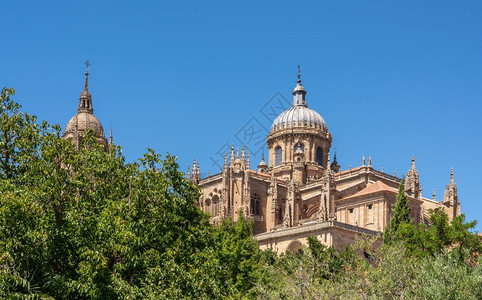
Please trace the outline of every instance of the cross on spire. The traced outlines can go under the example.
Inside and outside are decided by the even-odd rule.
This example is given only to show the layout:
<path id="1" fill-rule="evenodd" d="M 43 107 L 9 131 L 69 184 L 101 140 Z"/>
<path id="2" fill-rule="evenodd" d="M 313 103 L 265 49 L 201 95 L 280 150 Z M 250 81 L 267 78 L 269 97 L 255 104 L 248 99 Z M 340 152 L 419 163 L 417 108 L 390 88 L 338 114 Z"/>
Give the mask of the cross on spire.
<path id="1" fill-rule="evenodd" d="M 89 73 L 88 72 L 90 68 L 88 67 L 92 64 L 87 60 L 84 64 L 86 65 L 85 77 L 85 81 L 84 88 L 86 91 L 88 88 L 88 77 Z"/>
<path id="2" fill-rule="evenodd" d="M 301 79 L 301 73 L 300 66 L 299 63 L 297 67 L 298 69 L 297 75 L 298 81 L 299 84 L 301 81 L 300 77 Z"/>
<path id="3" fill-rule="evenodd" d="M 87 60 L 84 64 L 86 65 L 86 71 L 87 73 L 90 68 L 88 67 L 92 64 Z"/>

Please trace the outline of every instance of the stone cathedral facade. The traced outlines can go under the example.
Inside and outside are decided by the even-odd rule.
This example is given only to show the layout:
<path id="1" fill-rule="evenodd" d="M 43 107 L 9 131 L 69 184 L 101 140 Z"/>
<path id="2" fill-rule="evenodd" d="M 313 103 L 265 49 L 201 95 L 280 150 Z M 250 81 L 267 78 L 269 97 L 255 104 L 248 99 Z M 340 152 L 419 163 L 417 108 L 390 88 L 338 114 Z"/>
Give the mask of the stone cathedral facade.
<path id="1" fill-rule="evenodd" d="M 325 121 L 318 113 L 308 107 L 305 97 L 307 93 L 298 75 L 297 84 L 293 91 L 293 106 L 280 114 L 274 121 L 266 140 L 269 155 L 268 162 L 263 158 L 256 168 L 252 169 L 249 155 L 242 146 L 241 153 L 232 146 L 229 154 L 225 154 L 223 170 L 219 173 L 205 178 L 200 177 L 199 163 L 194 162 L 192 168 L 188 167 L 188 178 L 200 188 L 201 195 L 197 205 L 204 211 L 210 214 L 212 223 L 217 223 L 223 218 L 237 219 L 237 213 L 240 209 L 245 216 L 254 220 L 254 235 L 262 249 L 270 248 L 279 252 L 299 250 L 309 236 L 315 236 L 326 245 L 341 249 L 361 234 L 376 236 L 385 229 L 390 221 L 401 178 L 374 169 L 369 158 L 367 163 L 364 157 L 361 166 L 342 170 L 336 159 L 330 160 L 330 150 L 332 138 Z M 443 200 L 439 202 L 435 200 L 435 194 L 431 200 L 423 197 L 414 158 L 412 157 L 411 167 L 406 175 L 405 190 L 409 198 L 410 216 L 416 224 L 427 221 L 429 209 L 443 208 L 451 219 L 460 213 L 460 205 L 452 170 L 450 174 L 450 182 L 446 187 Z"/>
<path id="2" fill-rule="evenodd" d="M 385 229 L 390 219 L 401 179 L 374 169 L 369 158 L 367 163 L 363 158 L 361 166 L 342 170 L 336 159 L 330 160 L 330 150 L 332 138 L 325 121 L 318 113 L 308 107 L 305 97 L 307 93 L 298 75 L 297 85 L 293 91 L 292 107 L 280 114 L 274 121 L 266 141 L 269 155 L 267 163 L 263 157 L 259 164 L 252 170 L 249 154 L 242 148 L 241 153 L 232 146 L 229 155 L 225 154 L 223 170 L 219 173 L 205 178 L 200 177 L 199 163 L 194 162 L 192 168 L 188 168 L 187 177 L 200 189 L 201 195 L 197 204 L 203 211 L 211 215 L 213 225 L 226 217 L 236 220 L 238 211 L 254 221 L 254 236 L 262 249 L 270 248 L 279 252 L 299 250 L 309 236 L 315 236 L 326 245 L 341 249 L 361 234 L 376 236 Z M 411 216 L 415 223 L 426 222 L 428 209 L 445 209 L 451 219 L 460 213 L 460 205 L 452 170 L 450 174 L 450 182 L 446 187 L 442 202 L 423 197 L 413 156 L 411 166 L 406 175 L 405 191 L 408 195 Z M 86 71 L 84 89 L 80 95 L 77 114 L 70 119 L 62 136 L 80 146 L 83 134 L 89 129 L 94 130 L 97 141 L 107 148 L 112 146 L 112 132 L 108 143 L 101 122 L 93 115 L 92 97 L 88 89 L 88 71 Z"/>

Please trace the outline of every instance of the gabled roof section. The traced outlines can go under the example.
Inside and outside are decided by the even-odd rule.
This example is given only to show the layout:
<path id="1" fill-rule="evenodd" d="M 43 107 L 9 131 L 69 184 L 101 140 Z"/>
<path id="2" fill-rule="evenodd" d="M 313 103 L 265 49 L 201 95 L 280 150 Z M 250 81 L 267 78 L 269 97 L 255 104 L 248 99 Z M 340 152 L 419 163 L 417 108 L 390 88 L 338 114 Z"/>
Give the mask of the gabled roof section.
<path id="1" fill-rule="evenodd" d="M 398 190 L 394 188 L 390 187 L 381 181 L 377 181 L 375 182 L 370 184 L 365 188 L 350 196 L 341 199 L 345 199 L 357 197 L 365 195 L 372 194 L 379 192 L 387 192 L 398 193 Z"/>

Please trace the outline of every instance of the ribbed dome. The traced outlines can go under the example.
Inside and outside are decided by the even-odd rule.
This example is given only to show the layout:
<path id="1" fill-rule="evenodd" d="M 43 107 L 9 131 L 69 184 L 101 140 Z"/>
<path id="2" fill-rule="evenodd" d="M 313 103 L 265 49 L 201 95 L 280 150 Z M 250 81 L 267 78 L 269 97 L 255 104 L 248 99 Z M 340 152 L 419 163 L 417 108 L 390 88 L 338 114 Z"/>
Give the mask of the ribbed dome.
<path id="1" fill-rule="evenodd" d="M 291 108 L 281 113 L 274 121 L 271 128 L 271 132 L 288 128 L 297 128 L 301 127 L 312 128 L 318 128 L 326 131 L 328 130 L 324 119 L 315 111 L 307 107 L 307 104 L 305 98 L 307 92 L 302 85 L 300 77 L 300 72 L 298 69 L 298 77 L 297 84 L 292 92 L 293 98 L 293 103 Z"/>
<path id="2" fill-rule="evenodd" d="M 72 117 L 67 124 L 65 129 L 64 134 L 65 135 L 71 132 L 75 132 L 82 133 L 88 130 L 86 129 L 91 129 L 96 132 L 96 136 L 104 137 L 104 131 L 102 126 L 100 122 L 93 114 L 85 112 L 80 112 Z"/>
<path id="3" fill-rule="evenodd" d="M 289 109 L 280 114 L 274 121 L 271 128 L 271 131 L 284 129 L 287 128 L 299 127 L 320 128 L 327 130 L 326 122 L 317 112 L 305 106 L 298 105 L 300 106 L 293 106 Z"/>

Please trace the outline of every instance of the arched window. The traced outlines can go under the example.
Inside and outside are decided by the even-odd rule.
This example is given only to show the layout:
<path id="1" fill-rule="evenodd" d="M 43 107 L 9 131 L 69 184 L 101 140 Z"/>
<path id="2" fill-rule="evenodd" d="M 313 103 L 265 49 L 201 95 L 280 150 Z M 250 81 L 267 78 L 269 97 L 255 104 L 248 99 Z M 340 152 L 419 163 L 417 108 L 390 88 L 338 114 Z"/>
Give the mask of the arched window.
<path id="1" fill-rule="evenodd" d="M 316 151 L 316 160 L 318 164 L 318 165 L 323 166 L 323 151 L 321 147 L 318 147 Z"/>
<path id="2" fill-rule="evenodd" d="M 254 215 L 260 215 L 260 199 L 258 195 L 257 194 L 253 194 L 251 197 L 251 214 Z"/>
<path id="3" fill-rule="evenodd" d="M 294 146 L 294 150 L 295 152 L 299 149 L 301 149 L 302 152 L 304 152 L 304 144 L 300 143 L 298 143 Z"/>
<path id="4" fill-rule="evenodd" d="M 281 146 L 279 146 L 275 148 L 275 164 L 276 166 L 281 165 L 282 161 L 282 150 Z"/>
<path id="5" fill-rule="evenodd" d="M 219 198 L 218 196 L 214 196 L 212 200 L 213 202 L 213 207 L 214 205 L 213 210 L 214 210 L 213 213 L 214 216 L 219 216 L 220 209 L 219 204 Z"/>
<path id="6" fill-rule="evenodd" d="M 210 213 L 211 213 L 211 201 L 209 198 L 205 200 L 205 206 L 204 204 L 205 212 Z"/>

